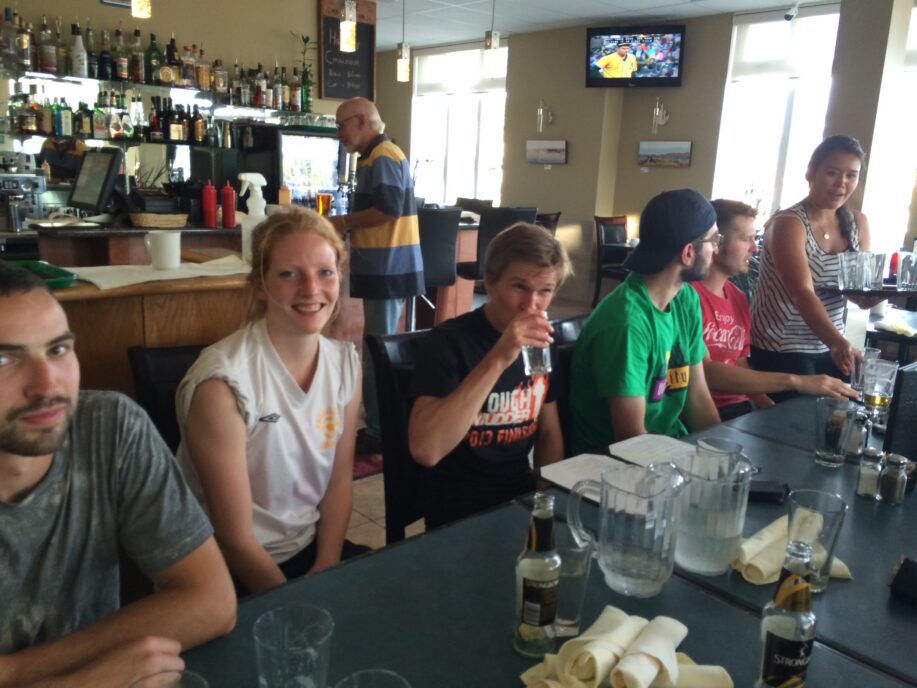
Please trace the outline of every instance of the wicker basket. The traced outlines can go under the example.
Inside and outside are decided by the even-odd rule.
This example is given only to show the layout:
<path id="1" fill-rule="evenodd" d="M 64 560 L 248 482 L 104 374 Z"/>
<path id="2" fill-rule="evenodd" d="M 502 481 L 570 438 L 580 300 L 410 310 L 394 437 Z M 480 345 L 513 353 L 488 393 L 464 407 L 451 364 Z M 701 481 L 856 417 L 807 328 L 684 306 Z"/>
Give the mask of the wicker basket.
<path id="1" fill-rule="evenodd" d="M 130 218 L 132 223 L 135 227 L 154 228 L 182 228 L 186 226 L 188 218 L 188 213 L 177 213 L 173 214 L 140 212 L 130 213 Z"/>

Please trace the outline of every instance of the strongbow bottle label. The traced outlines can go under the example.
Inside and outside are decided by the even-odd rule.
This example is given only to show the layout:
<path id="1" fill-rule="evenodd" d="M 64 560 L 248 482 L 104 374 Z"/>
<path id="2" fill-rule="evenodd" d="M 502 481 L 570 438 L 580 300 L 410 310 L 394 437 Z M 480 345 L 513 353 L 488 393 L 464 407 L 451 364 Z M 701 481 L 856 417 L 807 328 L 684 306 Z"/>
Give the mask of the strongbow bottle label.
<path id="1" fill-rule="evenodd" d="M 766 685 L 782 688 L 803 688 L 805 684 L 805 676 L 811 656 L 813 640 L 800 641 L 788 640 L 772 633 L 767 633 L 765 638 L 764 651 L 764 666 L 762 672 L 762 679 Z"/>

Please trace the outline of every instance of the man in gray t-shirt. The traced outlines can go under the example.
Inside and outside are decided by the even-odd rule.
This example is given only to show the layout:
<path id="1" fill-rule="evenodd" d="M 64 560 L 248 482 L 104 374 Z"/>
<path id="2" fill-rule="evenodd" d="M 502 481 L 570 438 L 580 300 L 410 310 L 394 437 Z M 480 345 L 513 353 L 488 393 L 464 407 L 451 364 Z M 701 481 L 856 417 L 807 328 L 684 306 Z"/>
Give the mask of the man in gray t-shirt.
<path id="1" fill-rule="evenodd" d="M 44 681 L 61 679 L 60 685 L 122 686 L 157 670 L 182 667 L 179 651 L 231 630 L 235 617 L 235 594 L 207 519 L 185 485 L 168 449 L 145 414 L 132 401 L 114 392 L 79 392 L 79 367 L 65 313 L 47 289 L 30 274 L 0 262 L 0 572 L 0 685 L 44 685 Z M 157 593 L 119 610 L 119 550 L 133 560 L 154 583 Z"/>

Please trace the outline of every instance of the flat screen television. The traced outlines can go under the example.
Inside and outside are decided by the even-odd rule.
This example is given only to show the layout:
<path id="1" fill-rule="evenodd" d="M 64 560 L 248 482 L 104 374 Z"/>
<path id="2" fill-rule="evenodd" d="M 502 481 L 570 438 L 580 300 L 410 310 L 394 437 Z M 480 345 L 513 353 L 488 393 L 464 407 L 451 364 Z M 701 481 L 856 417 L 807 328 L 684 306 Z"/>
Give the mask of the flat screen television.
<path id="1" fill-rule="evenodd" d="M 681 86 L 684 60 L 685 25 L 654 25 L 652 26 L 602 27 L 587 28 L 586 65 L 586 86 L 594 88 L 646 86 Z"/>
<path id="2" fill-rule="evenodd" d="M 94 215 L 105 211 L 111 199 L 123 158 L 122 152 L 119 148 L 105 147 L 103 148 L 88 148 L 83 154 L 68 201 L 68 205 Z"/>

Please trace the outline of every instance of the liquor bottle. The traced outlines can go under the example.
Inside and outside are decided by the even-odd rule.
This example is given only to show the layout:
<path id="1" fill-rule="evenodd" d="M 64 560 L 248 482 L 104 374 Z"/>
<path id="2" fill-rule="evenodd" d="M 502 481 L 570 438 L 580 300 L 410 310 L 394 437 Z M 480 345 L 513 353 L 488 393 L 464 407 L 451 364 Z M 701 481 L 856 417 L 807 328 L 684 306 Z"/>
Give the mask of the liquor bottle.
<path id="1" fill-rule="evenodd" d="M 61 108 L 57 98 L 56 97 L 50 107 L 52 119 L 52 132 L 54 136 L 58 137 L 62 136 Z"/>
<path id="2" fill-rule="evenodd" d="M 70 56 L 70 42 L 63 29 L 62 18 L 58 16 L 56 22 L 56 31 L 55 35 L 56 39 L 56 50 L 57 76 L 68 76 L 72 75 L 72 68 Z"/>
<path id="3" fill-rule="evenodd" d="M 213 88 L 214 92 L 221 95 L 226 95 L 229 91 L 229 77 L 228 72 L 224 66 L 222 60 L 218 59 L 214 61 L 212 70 L 213 80 Z"/>
<path id="4" fill-rule="evenodd" d="M 46 15 L 42 15 L 42 22 L 37 35 L 38 71 L 53 75 L 57 75 L 57 47 L 54 39 L 52 30 L 47 21 Z"/>
<path id="5" fill-rule="evenodd" d="M 111 48 L 110 32 L 106 29 L 101 29 L 101 44 L 97 62 L 97 76 L 99 80 L 106 81 L 110 81 L 114 79 L 114 65 Z"/>
<path id="6" fill-rule="evenodd" d="M 116 92 L 111 91 L 110 107 L 107 120 L 109 138 L 114 139 L 120 139 L 124 138 L 124 131 L 122 121 L 122 117 L 118 105 L 119 101 Z"/>
<path id="7" fill-rule="evenodd" d="M 293 69 L 293 74 L 289 84 L 288 105 L 289 111 L 298 112 L 300 108 L 300 97 L 301 79 L 299 73 L 298 67 L 294 66 Z"/>
<path id="8" fill-rule="evenodd" d="M 150 41 L 144 55 L 146 83 L 158 85 L 161 83 L 159 71 L 163 59 L 156 40 L 156 35 L 150 32 Z"/>
<path id="9" fill-rule="evenodd" d="M 92 113 L 92 135 L 94 139 L 108 139 L 108 129 L 107 114 L 104 108 L 107 103 L 107 93 L 103 91 L 100 94 Z"/>
<path id="10" fill-rule="evenodd" d="M 147 140 L 151 142 L 163 142 L 163 132 L 161 127 L 160 116 L 161 101 L 159 96 L 154 96 L 152 99 L 148 121 Z"/>
<path id="11" fill-rule="evenodd" d="M 761 632 L 763 646 L 760 676 L 754 688 L 790 685 L 803 687 L 815 635 L 815 617 L 811 609 L 811 591 L 808 578 L 812 549 L 808 544 L 792 540 L 787 547 L 784 564 L 777 585 L 774 600 L 765 605 L 762 613 Z"/>
<path id="12" fill-rule="evenodd" d="M 129 109 L 125 108 L 124 95 L 122 94 L 120 101 L 119 109 L 118 113 L 121 119 L 122 135 L 124 139 L 132 140 L 135 136 L 132 114 Z"/>
<path id="13" fill-rule="evenodd" d="M 14 15 L 12 8 L 6 7 L 4 10 L 4 20 L 2 28 L 0 31 L 0 68 L 6 73 L 15 72 L 17 63 L 16 25 L 13 19 Z"/>
<path id="14" fill-rule="evenodd" d="M 197 88 L 197 83 L 195 71 L 196 67 L 196 53 L 197 49 L 196 45 L 190 46 L 186 45 L 181 59 L 182 65 L 182 69 L 183 85 L 190 88 Z"/>
<path id="15" fill-rule="evenodd" d="M 146 64 L 145 53 L 142 44 L 141 33 L 139 27 L 135 27 L 129 58 L 129 69 L 131 81 L 134 83 L 143 84 L 147 82 L 146 73 Z"/>
<path id="16" fill-rule="evenodd" d="M 16 129 L 21 133 L 28 134 L 33 134 L 39 132 L 39 125 L 41 117 L 41 106 L 37 101 L 37 85 L 31 84 L 29 94 L 22 93 L 19 81 L 14 81 L 14 93 L 13 100 L 19 105 L 15 110 Z M 14 118 L 14 110 L 11 104 L 11 118 Z"/>
<path id="17" fill-rule="evenodd" d="M 195 62 L 195 78 L 197 86 L 200 90 L 213 91 L 212 80 L 212 70 L 211 63 L 205 57 L 203 46 L 202 44 Z"/>
<path id="18" fill-rule="evenodd" d="M 95 48 L 95 43 L 94 32 L 91 25 L 91 21 L 87 19 L 87 25 L 85 35 L 85 47 L 87 55 L 87 70 L 89 78 L 97 79 L 100 78 L 98 72 L 98 62 L 99 58 Z"/>
<path id="19" fill-rule="evenodd" d="M 195 144 L 203 144 L 206 139 L 206 123 L 197 105 L 194 105 L 193 111 L 192 128 L 192 138 Z"/>
<path id="20" fill-rule="evenodd" d="M 212 147 L 216 147 L 220 145 L 220 136 L 218 127 L 217 127 L 213 116 L 210 116 L 207 126 L 206 135 L 206 145 Z"/>
<path id="21" fill-rule="evenodd" d="M 285 109 L 284 104 L 286 102 L 284 98 L 284 92 L 285 74 L 282 74 L 279 67 L 275 65 L 273 81 L 272 85 L 273 95 L 272 99 L 273 103 L 273 109 L 281 111 Z"/>
<path id="22" fill-rule="evenodd" d="M 131 110 L 131 115 L 134 132 L 134 139 L 140 141 L 144 141 L 148 140 L 147 135 L 147 120 L 143 110 L 143 104 L 141 96 L 132 97 Z"/>
<path id="23" fill-rule="evenodd" d="M 71 137 L 74 135 L 73 122 L 73 112 L 71 108 L 67 103 L 65 98 L 62 97 L 59 110 L 60 130 L 60 136 L 67 137 Z"/>
<path id="24" fill-rule="evenodd" d="M 71 56 L 72 71 L 72 75 L 76 77 L 85 78 L 89 76 L 88 53 L 84 44 L 78 20 L 77 22 L 71 25 L 71 48 L 70 52 Z"/>
<path id="25" fill-rule="evenodd" d="M 26 32 L 28 36 L 28 42 L 31 47 L 30 56 L 30 66 L 26 68 L 33 71 L 38 71 L 39 65 L 39 57 L 33 24 L 29 22 L 26 29 Z"/>
<path id="26" fill-rule="evenodd" d="M 113 44 L 111 49 L 114 68 L 114 72 L 113 79 L 120 81 L 127 81 L 130 79 L 129 66 L 129 55 L 123 41 L 123 35 L 119 26 L 115 31 Z"/>
<path id="27" fill-rule="evenodd" d="M 516 567 L 516 602 L 517 622 L 513 648 L 520 654 L 530 657 L 542 657 L 553 650 L 554 644 L 553 632 L 561 561 L 555 549 L 553 525 L 554 513 L 554 497 L 541 492 L 534 494 L 534 503 L 526 547 L 518 557 Z"/>
<path id="28" fill-rule="evenodd" d="M 43 100 L 39 109 L 37 94 L 33 99 L 38 114 L 38 132 L 49 136 L 54 134 L 54 111 L 47 94 L 44 94 Z"/>

